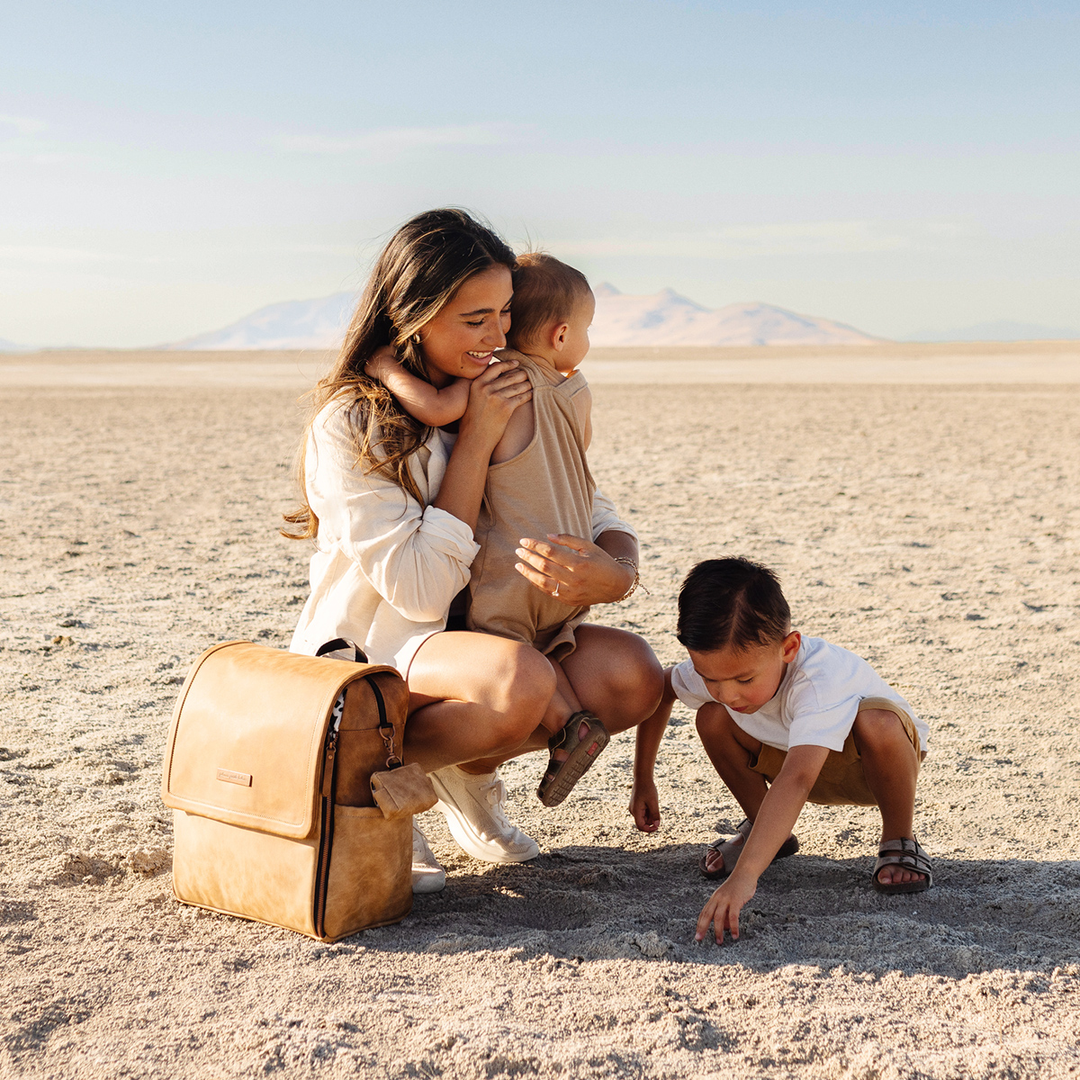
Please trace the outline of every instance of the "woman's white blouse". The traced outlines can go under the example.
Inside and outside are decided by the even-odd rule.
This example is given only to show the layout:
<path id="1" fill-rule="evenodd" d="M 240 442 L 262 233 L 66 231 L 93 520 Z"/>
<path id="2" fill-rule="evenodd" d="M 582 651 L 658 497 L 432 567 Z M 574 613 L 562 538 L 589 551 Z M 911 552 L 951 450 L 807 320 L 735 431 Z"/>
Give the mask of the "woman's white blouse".
<path id="1" fill-rule="evenodd" d="M 333 401 L 321 410 L 311 427 L 305 450 L 305 483 L 308 502 L 320 522 L 310 568 L 311 593 L 303 609 L 289 648 L 294 652 L 313 654 L 323 643 L 341 636 L 360 644 L 372 663 L 392 664 L 405 675 L 414 653 L 428 636 L 444 629 L 451 601 L 468 582 L 471 564 L 479 549 L 469 526 L 448 512 L 430 505 L 439 491 L 455 437 L 436 429 L 408 463 L 423 501 L 419 503 L 393 481 L 356 467 L 348 406 Z M 611 502 L 597 492 L 594 501 L 593 539 L 610 530 L 634 532 L 619 520 Z"/>

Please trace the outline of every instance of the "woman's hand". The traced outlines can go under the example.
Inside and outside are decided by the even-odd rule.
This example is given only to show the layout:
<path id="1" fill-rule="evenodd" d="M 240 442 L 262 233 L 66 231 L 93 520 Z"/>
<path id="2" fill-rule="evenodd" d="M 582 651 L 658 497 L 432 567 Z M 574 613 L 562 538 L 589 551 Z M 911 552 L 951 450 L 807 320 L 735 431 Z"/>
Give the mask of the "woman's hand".
<path id="1" fill-rule="evenodd" d="M 468 405 L 460 423 L 459 439 L 487 446 L 488 457 L 500 439 L 510 418 L 516 409 L 531 400 L 532 389 L 526 372 L 518 368 L 517 361 L 494 361 L 470 384 Z"/>
<path id="2" fill-rule="evenodd" d="M 611 544 L 617 551 L 615 557 L 597 543 L 567 534 L 549 535 L 546 541 L 523 537 L 516 552 L 520 561 L 514 568 L 536 587 L 573 608 L 618 601 L 630 590 L 635 577 L 636 547 L 632 537 L 625 533 L 606 533 L 599 540 L 611 539 Z M 616 557 L 629 559 L 634 565 L 616 561 Z"/>

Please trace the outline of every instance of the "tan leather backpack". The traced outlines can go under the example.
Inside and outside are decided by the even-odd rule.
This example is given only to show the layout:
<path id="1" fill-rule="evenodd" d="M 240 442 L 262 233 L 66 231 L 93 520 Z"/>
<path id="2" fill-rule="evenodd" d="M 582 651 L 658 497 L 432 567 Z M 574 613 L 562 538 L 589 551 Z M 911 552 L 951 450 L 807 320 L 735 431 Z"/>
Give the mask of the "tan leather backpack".
<path id="1" fill-rule="evenodd" d="M 161 798 L 174 812 L 173 893 L 182 902 L 295 930 L 323 941 L 334 941 L 365 928 L 398 921 L 411 911 L 411 815 L 435 804 L 434 790 L 418 767 L 401 768 L 402 740 L 410 695 L 400 675 L 391 667 L 296 654 L 237 640 L 211 647 L 192 665 L 174 711 L 165 756 Z M 384 791 L 377 806 L 372 790 L 372 775 Z"/>

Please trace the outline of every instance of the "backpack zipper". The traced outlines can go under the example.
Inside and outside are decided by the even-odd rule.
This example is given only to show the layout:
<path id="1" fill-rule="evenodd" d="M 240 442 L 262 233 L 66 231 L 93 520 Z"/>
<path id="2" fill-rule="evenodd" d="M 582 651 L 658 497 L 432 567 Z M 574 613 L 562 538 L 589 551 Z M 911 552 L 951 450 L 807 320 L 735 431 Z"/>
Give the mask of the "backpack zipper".
<path id="1" fill-rule="evenodd" d="M 343 713 L 344 690 L 335 705 L 333 721 L 326 739 L 321 800 L 320 842 L 317 869 L 317 881 L 314 902 L 314 920 L 316 935 L 321 938 L 325 933 L 325 907 L 334 824 L 334 801 L 336 786 L 336 756 Z"/>

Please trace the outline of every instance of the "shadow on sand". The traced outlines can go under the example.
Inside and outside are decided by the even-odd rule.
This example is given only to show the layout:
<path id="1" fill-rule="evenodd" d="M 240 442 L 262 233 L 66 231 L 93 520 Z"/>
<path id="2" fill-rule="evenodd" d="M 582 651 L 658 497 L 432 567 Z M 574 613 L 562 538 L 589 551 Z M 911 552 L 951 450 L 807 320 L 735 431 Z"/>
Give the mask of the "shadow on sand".
<path id="1" fill-rule="evenodd" d="M 548 853 L 528 864 L 478 867 L 472 860 L 462 860 L 467 872 L 451 871 L 443 893 L 417 897 L 412 915 L 398 927 L 367 932 L 352 940 L 377 951 L 433 951 L 449 954 L 485 950 L 569 959 L 641 958 L 701 964 L 736 964 L 766 972 L 794 963 L 880 974 L 889 971 L 959 977 L 992 969 L 1051 971 L 1077 962 L 1076 940 L 1080 934 L 1080 862 L 976 861 L 936 858 L 934 888 L 919 894 L 883 897 L 870 887 L 871 858 L 832 859 L 802 854 L 770 867 L 742 916 L 740 941 L 717 948 L 710 935 L 701 945 L 693 941 L 695 921 L 713 886 L 696 871 L 701 845 L 678 844 L 642 853 L 614 847 L 572 846 Z"/>

